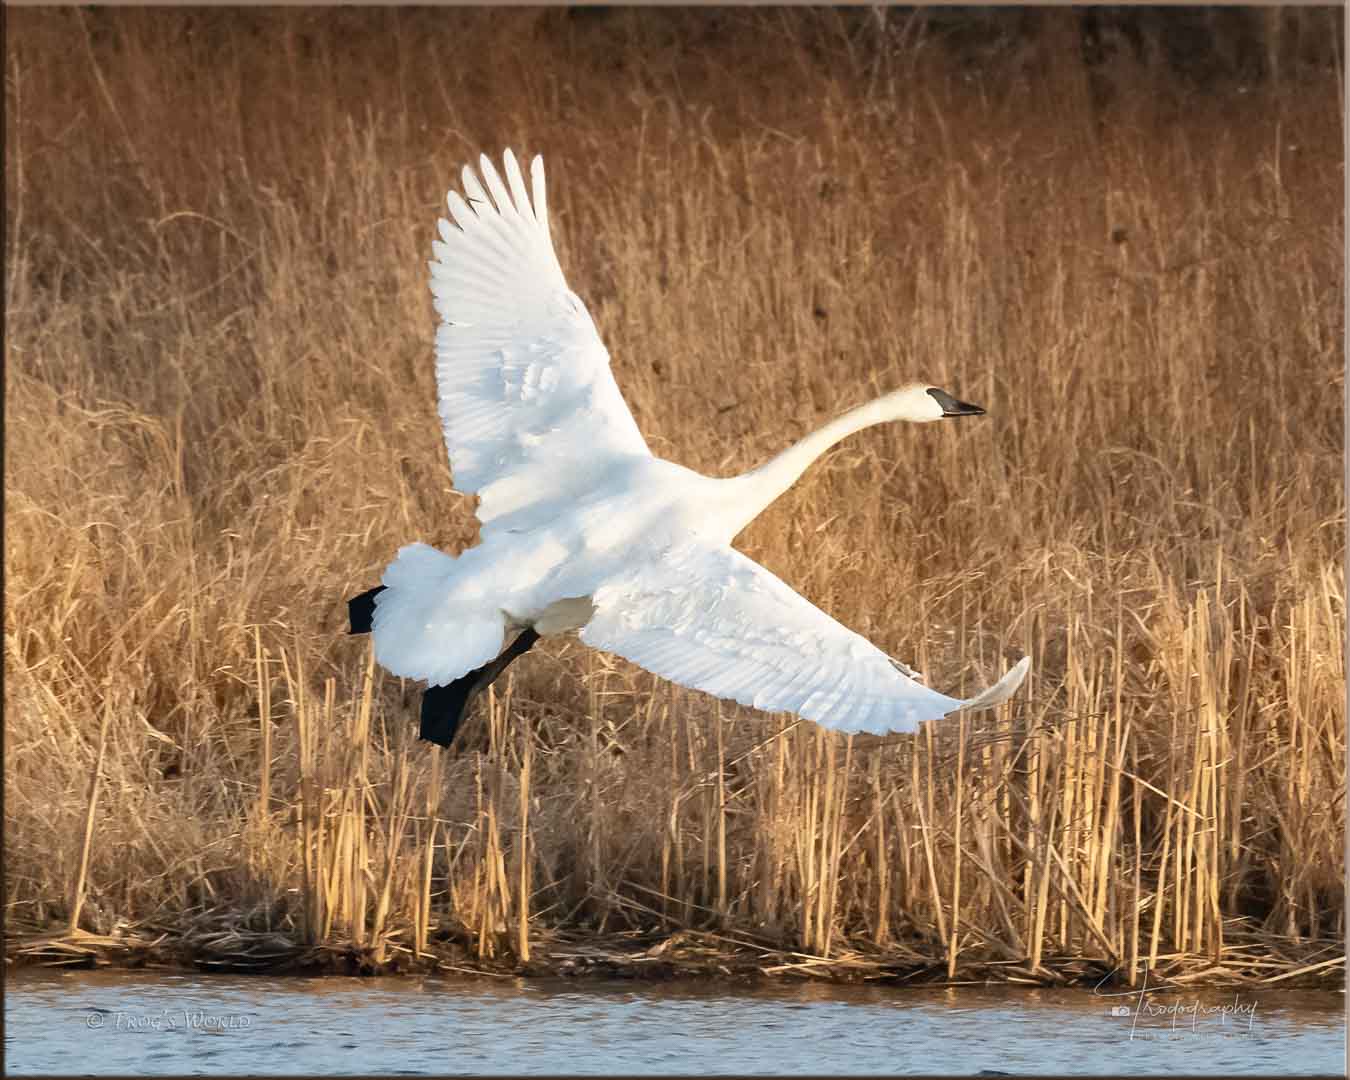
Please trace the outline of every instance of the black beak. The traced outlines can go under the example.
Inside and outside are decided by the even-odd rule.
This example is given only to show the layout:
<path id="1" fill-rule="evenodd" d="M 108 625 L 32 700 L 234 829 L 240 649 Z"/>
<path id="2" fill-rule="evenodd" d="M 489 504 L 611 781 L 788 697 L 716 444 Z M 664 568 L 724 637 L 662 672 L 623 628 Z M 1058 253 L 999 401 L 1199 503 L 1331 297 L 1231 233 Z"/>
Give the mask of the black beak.
<path id="1" fill-rule="evenodd" d="M 942 408 L 944 418 L 977 415 L 984 415 L 985 411 L 982 407 L 955 399 L 945 391 L 935 388 L 928 388 L 927 393 L 935 399 Z"/>

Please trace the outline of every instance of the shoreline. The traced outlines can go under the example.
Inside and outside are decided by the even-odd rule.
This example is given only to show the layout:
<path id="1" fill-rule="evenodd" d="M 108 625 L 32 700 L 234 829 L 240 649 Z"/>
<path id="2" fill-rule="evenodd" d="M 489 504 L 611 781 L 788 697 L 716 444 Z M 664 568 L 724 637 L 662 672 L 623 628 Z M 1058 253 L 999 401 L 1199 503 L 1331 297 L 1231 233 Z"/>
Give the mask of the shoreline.
<path id="1" fill-rule="evenodd" d="M 602 978 L 654 982 L 719 980 L 745 984 L 798 980 L 935 987 L 978 986 L 1081 987 L 1133 985 L 1123 971 L 1105 958 L 1047 956 L 1036 970 L 1024 960 L 970 960 L 948 977 L 945 956 L 844 949 L 827 958 L 706 931 L 686 930 L 608 935 L 547 932 L 531 942 L 532 959 L 523 962 L 513 956 L 479 958 L 463 945 L 447 941 L 431 943 L 420 955 L 395 940 L 386 940 L 379 949 L 348 944 L 305 945 L 279 932 L 226 931 L 194 938 L 162 931 L 156 937 L 132 932 L 109 937 L 81 931 L 31 932 L 6 935 L 6 967 L 12 971 L 43 968 L 195 971 L 199 973 L 378 977 L 408 975 L 453 975 L 493 978 Z M 1219 960 L 1193 955 L 1162 956 L 1138 978 L 1154 988 L 1273 988 L 1331 990 L 1344 989 L 1345 954 L 1340 940 L 1299 943 L 1296 955 L 1274 950 L 1267 939 L 1264 952 L 1253 952 L 1256 939 L 1231 946 Z"/>

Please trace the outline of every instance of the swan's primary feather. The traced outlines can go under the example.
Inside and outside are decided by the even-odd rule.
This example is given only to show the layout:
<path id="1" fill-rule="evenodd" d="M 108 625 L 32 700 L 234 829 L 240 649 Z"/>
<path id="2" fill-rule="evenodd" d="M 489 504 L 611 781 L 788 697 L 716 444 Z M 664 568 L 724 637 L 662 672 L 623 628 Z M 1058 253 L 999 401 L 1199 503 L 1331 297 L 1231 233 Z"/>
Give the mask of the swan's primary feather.
<path id="1" fill-rule="evenodd" d="M 454 225 L 442 219 L 430 269 L 435 306 L 443 321 L 435 335 L 439 405 L 456 490 L 480 496 L 478 512 L 486 539 L 499 519 L 528 506 L 537 522 L 559 514 L 604 471 L 609 459 L 650 453 L 613 379 L 608 355 L 585 305 L 567 286 L 550 239 L 542 160 L 536 156 L 531 167 L 533 203 L 513 153 L 505 152 L 505 183 L 486 155 L 480 159 L 486 190 L 467 166 L 462 177 L 467 200 L 452 190 L 446 200 Z"/>

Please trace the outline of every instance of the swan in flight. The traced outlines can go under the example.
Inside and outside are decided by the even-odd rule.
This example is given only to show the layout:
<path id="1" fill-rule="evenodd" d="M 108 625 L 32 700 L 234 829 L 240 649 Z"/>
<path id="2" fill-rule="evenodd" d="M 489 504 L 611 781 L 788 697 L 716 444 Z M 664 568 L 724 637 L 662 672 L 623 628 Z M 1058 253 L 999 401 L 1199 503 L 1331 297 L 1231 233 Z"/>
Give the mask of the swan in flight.
<path id="1" fill-rule="evenodd" d="M 568 288 L 551 241 L 542 159 L 532 159 L 529 192 L 515 156 L 506 150 L 503 177 L 486 156 L 462 173 L 463 192 L 446 195 L 451 222 L 440 220 L 429 282 L 441 321 L 436 337 L 438 404 L 456 490 L 479 496 L 480 542 L 454 558 L 420 542 L 403 547 L 376 587 L 348 601 L 351 633 L 373 632 L 376 659 L 389 673 L 428 682 L 421 709 L 421 737 L 448 747 L 469 701 L 542 636 L 578 630 L 583 643 L 623 657 L 678 684 L 767 711 L 786 711 L 844 732 L 905 732 L 954 712 L 984 709 L 1010 698 L 1028 673 L 1027 657 L 984 693 L 963 701 L 931 690 L 910 670 L 817 608 L 766 569 L 731 547 L 732 539 L 830 447 L 863 428 L 889 421 L 929 422 L 985 412 L 929 384 L 912 384 L 845 413 L 759 467 L 733 478 L 711 478 L 652 455 L 617 387 L 604 345 L 583 301 Z"/>

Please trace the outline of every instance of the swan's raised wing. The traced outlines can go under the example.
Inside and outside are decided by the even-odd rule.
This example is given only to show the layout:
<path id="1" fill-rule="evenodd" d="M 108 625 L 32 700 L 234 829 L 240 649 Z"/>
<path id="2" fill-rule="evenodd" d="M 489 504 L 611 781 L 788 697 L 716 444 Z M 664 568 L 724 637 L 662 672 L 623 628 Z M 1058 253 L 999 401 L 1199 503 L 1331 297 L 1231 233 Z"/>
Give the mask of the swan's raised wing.
<path id="1" fill-rule="evenodd" d="M 974 698 L 963 700 L 939 694 L 907 675 L 883 652 L 821 611 L 764 568 L 730 547 L 690 544 L 639 565 L 594 592 L 595 613 L 580 635 L 592 647 L 618 654 L 671 681 L 764 710 L 792 712 L 829 728 L 849 732 L 885 733 L 916 730 L 919 724 L 956 711 L 986 709 L 1011 697 L 1027 673 L 1030 658 L 1021 659 L 998 683 Z"/>
<path id="2" fill-rule="evenodd" d="M 617 457 L 650 454 L 614 380 L 608 354 L 582 301 L 567 286 L 550 239 L 543 162 L 536 156 L 531 165 L 531 195 L 512 152 L 504 154 L 505 182 L 485 155 L 479 160 L 484 184 L 468 165 L 462 173 L 464 196 L 452 190 L 446 197 L 453 224 L 442 218 L 430 268 L 435 307 L 442 319 L 436 338 L 439 405 L 455 488 L 480 497 L 478 515 L 485 529 L 521 511 L 548 513 L 547 504 L 566 502 Z"/>

